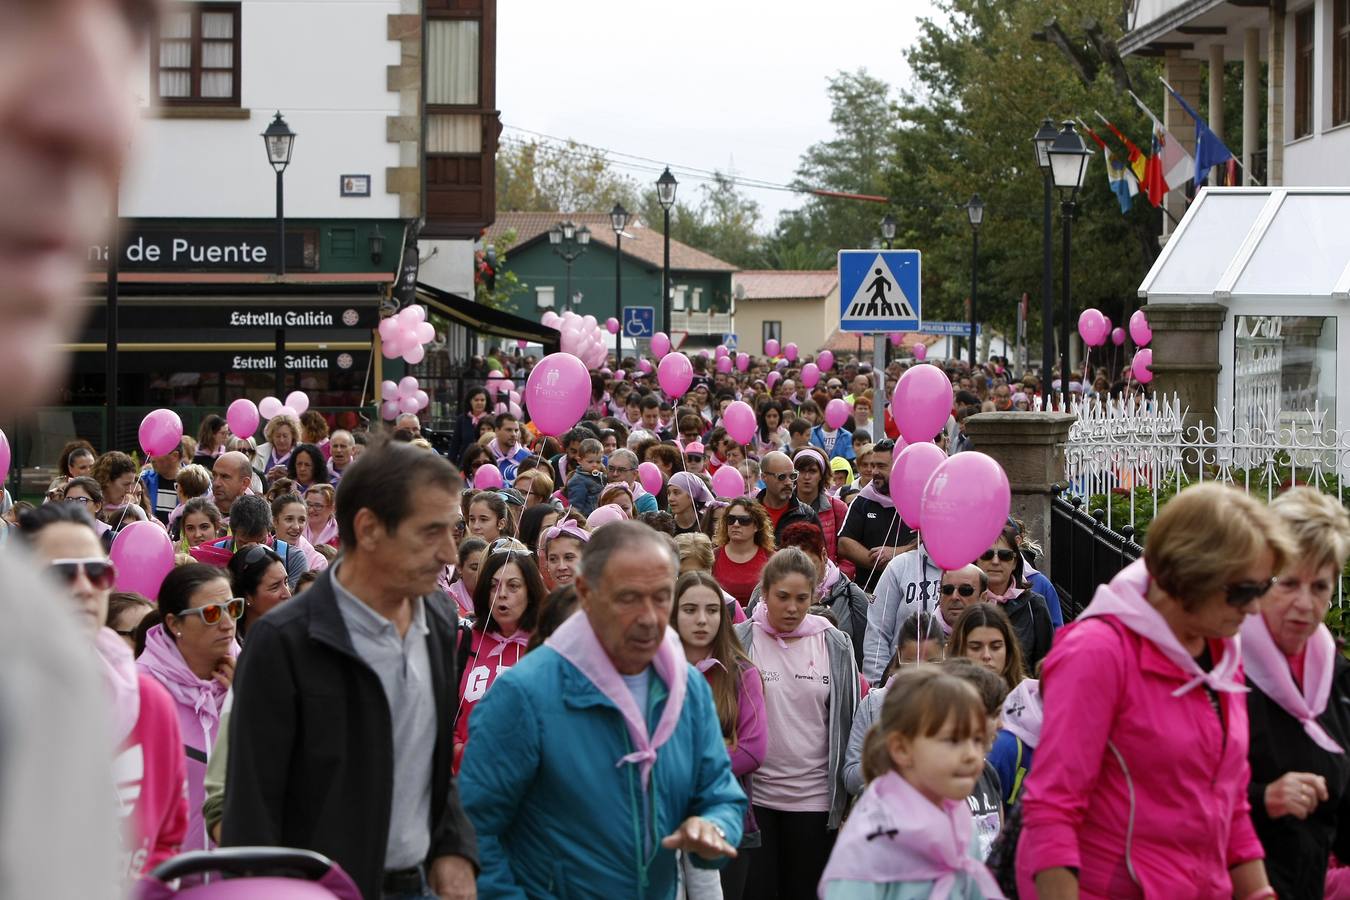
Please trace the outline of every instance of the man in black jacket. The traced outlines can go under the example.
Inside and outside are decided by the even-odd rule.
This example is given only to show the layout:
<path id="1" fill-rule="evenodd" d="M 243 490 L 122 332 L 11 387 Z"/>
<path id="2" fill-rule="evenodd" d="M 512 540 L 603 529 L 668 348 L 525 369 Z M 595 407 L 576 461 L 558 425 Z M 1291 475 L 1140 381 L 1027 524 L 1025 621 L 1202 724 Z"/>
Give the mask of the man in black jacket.
<path id="1" fill-rule="evenodd" d="M 406 444 L 392 443 L 370 449 L 348 468 L 338 492 L 336 515 L 344 555 L 305 592 L 277 608 L 251 628 L 235 679 L 222 845 L 266 845 L 308 848 L 332 857 L 354 878 L 366 900 L 398 896 L 475 897 L 477 844 L 451 776 L 453 720 L 458 702 L 454 622 L 444 611 L 454 607 L 436 591 L 437 576 L 454 558 L 452 468 L 441 458 Z"/>
<path id="2" fill-rule="evenodd" d="M 788 526 L 797 522 L 808 522 L 820 527 L 819 518 L 811 507 L 797 499 L 795 489 L 797 473 L 789 457 L 780 451 L 771 451 L 763 456 L 760 469 L 765 488 L 755 498 L 765 509 L 774 525 L 774 536 L 776 542 Z"/>

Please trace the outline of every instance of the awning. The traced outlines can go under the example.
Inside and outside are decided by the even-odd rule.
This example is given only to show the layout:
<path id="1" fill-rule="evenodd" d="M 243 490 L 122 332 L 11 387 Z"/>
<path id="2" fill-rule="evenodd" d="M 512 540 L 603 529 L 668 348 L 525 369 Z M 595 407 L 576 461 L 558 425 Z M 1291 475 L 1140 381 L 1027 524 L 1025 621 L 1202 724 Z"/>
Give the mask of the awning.
<path id="1" fill-rule="evenodd" d="M 557 330 L 507 312 L 483 305 L 461 296 L 444 291 L 418 281 L 417 288 L 417 299 L 456 322 L 481 334 L 508 339 L 522 340 L 542 344 L 546 353 L 558 352 L 561 335 Z"/>

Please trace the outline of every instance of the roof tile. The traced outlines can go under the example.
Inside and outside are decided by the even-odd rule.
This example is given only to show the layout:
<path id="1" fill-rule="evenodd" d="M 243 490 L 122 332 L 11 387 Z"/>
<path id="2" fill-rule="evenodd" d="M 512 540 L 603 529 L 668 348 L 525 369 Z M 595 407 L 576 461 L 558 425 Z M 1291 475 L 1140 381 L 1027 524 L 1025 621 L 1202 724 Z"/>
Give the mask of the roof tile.
<path id="1" fill-rule="evenodd" d="M 516 232 L 515 241 L 508 251 L 539 238 L 561 221 L 570 219 L 579 226 L 585 225 L 591 231 L 591 242 L 612 249 L 617 242 L 608 213 L 587 212 L 577 213 L 542 212 L 498 212 L 495 223 L 488 229 L 485 240 L 493 241 L 510 229 Z M 623 253 L 659 269 L 664 263 L 663 234 L 658 230 L 649 228 L 634 215 L 627 225 L 623 242 Z M 671 243 L 671 271 L 702 272 L 736 272 L 738 267 L 673 239 Z"/>

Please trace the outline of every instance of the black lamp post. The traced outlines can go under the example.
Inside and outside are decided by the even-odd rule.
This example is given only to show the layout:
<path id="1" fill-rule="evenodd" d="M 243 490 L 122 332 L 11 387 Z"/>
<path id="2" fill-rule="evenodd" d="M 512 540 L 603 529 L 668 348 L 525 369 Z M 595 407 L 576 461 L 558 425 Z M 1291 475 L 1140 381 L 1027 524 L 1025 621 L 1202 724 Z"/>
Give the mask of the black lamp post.
<path id="1" fill-rule="evenodd" d="M 672 306 L 670 270 L 670 212 L 675 200 L 678 183 L 667 166 L 656 182 L 658 200 L 664 211 L 664 223 L 663 292 L 663 325 L 668 335 L 672 329 Z"/>
<path id="2" fill-rule="evenodd" d="M 1089 161 L 1092 155 L 1071 120 L 1066 120 L 1048 151 L 1053 181 L 1061 196 L 1061 213 L 1063 237 L 1062 256 L 1062 288 L 1063 298 L 1060 328 L 1061 354 L 1061 376 L 1063 409 L 1067 410 L 1070 398 L 1070 374 L 1069 357 L 1070 322 L 1072 311 L 1070 274 L 1071 268 L 1071 228 L 1076 209 L 1076 197 L 1084 182 Z"/>
<path id="3" fill-rule="evenodd" d="M 979 230 L 983 220 L 984 204 L 979 195 L 975 193 L 965 206 L 972 229 L 972 238 L 973 242 L 972 253 L 970 308 L 969 363 L 973 371 L 977 362 L 976 346 L 977 334 L 977 275 L 979 240 Z"/>
<path id="4" fill-rule="evenodd" d="M 887 250 L 892 249 L 892 244 L 896 235 L 897 225 L 895 218 L 888 213 L 881 222 L 881 233 Z"/>
<path id="5" fill-rule="evenodd" d="M 1053 263 L 1052 232 L 1052 198 L 1053 180 L 1051 172 L 1049 149 L 1058 134 L 1052 119 L 1046 117 L 1032 140 L 1035 149 L 1037 165 L 1043 175 L 1043 252 L 1042 297 L 1043 343 L 1041 392 L 1045 409 L 1049 408 L 1051 397 L 1052 373 L 1054 362 L 1053 295 L 1052 269 Z"/>
<path id="6" fill-rule="evenodd" d="M 564 311 L 570 309 L 572 301 L 571 278 L 572 264 L 587 250 L 591 234 L 588 228 L 583 225 L 579 228 L 569 219 L 554 226 L 549 232 L 549 239 L 553 252 L 562 258 L 566 267 L 566 292 L 562 307 Z"/>
<path id="7" fill-rule="evenodd" d="M 277 111 L 273 120 L 262 134 L 269 162 L 276 172 L 276 212 L 278 241 L 276 253 L 277 275 L 285 275 L 285 240 L 283 175 L 290 161 L 296 135 Z M 277 396 L 284 398 L 285 384 L 285 328 L 278 328 L 276 332 L 275 371 Z"/>
<path id="8" fill-rule="evenodd" d="M 621 293 L 621 244 L 623 233 L 629 218 L 629 214 L 620 203 L 616 203 L 610 213 L 611 223 L 616 238 L 615 265 L 616 278 L 615 291 L 615 318 L 622 323 L 623 319 Z M 615 335 L 615 363 L 616 369 L 621 363 L 622 357 L 621 352 L 623 331 L 621 327 Z"/>

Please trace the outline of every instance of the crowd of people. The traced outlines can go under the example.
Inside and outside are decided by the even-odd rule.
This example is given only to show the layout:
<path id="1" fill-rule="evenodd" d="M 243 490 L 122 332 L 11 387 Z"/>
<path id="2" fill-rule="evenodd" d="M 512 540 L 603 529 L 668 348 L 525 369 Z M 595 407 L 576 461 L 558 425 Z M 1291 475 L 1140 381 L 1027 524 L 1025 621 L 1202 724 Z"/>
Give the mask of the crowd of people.
<path id="1" fill-rule="evenodd" d="M 1121 572 L 1069 626 L 1037 543 L 1014 517 L 970 565 L 944 570 L 899 515 L 888 485 L 896 438 L 870 435 L 873 372 L 847 362 L 810 396 L 764 359 L 743 373 L 700 373 L 685 398 L 664 398 L 639 366 L 595 374 L 592 410 L 556 439 L 471 389 L 455 435 L 458 460 L 436 452 L 411 415 L 384 429 L 331 431 L 322 413 L 273 417 L 259 436 L 232 435 L 217 415 L 170 453 L 144 460 L 75 440 L 62 450 L 44 503 L 6 503 L 4 539 L 35 556 L 74 603 L 110 690 L 118 750 L 111 762 L 128 837 L 120 876 L 131 884 L 178 852 L 224 846 L 283 846 L 317 850 L 339 863 L 365 898 L 593 896 L 771 898 L 1321 896 L 1350 852 L 1339 812 L 1350 800 L 1350 681 L 1323 619 L 1350 549 L 1350 515 L 1313 488 L 1293 488 L 1267 506 L 1224 486 L 1191 487 L 1166 504 L 1151 528 L 1144 558 Z M 119 591 L 109 547 L 132 522 L 158 523 L 178 553 L 155 597 Z M 967 450 L 959 419 L 966 367 L 953 364 L 954 414 L 933 441 L 952 455 Z M 754 405 L 758 425 L 750 445 L 729 437 L 719 414 L 735 399 Z M 819 416 L 832 398 L 863 411 L 834 431 Z M 717 498 L 709 482 L 725 466 L 741 475 L 742 494 Z M 1004 386 L 994 364 L 974 374 L 986 393 Z"/>

